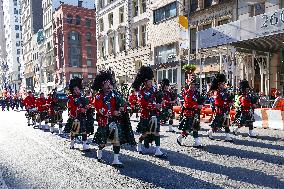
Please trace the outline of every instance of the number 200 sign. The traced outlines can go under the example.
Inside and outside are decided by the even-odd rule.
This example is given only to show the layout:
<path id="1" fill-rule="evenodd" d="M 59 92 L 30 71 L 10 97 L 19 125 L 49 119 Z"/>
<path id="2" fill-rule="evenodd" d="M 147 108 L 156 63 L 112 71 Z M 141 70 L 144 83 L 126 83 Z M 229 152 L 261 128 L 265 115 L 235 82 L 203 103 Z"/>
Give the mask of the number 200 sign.
<path id="1" fill-rule="evenodd" d="M 283 24 L 284 22 L 284 9 L 281 13 L 277 12 L 275 12 L 270 16 L 266 15 L 262 15 L 263 20 L 264 18 L 264 22 L 261 27 L 262 28 L 266 28 L 270 25 L 274 26 L 278 24 L 280 20 Z"/>

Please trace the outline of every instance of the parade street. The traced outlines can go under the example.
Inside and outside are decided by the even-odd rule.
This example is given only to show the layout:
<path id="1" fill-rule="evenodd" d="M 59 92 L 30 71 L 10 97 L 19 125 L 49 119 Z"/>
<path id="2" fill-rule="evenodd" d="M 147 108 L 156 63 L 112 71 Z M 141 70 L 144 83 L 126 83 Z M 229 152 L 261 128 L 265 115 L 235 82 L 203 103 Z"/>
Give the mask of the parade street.
<path id="1" fill-rule="evenodd" d="M 224 133 L 216 133 L 217 140 L 211 140 L 207 138 L 206 133 L 209 125 L 203 125 L 200 134 L 204 148 L 198 149 L 192 147 L 193 141 L 190 135 L 185 141 L 185 146 L 179 146 L 176 142 L 176 134 L 167 132 L 167 127 L 162 127 L 161 138 L 162 150 L 167 153 L 169 159 L 159 159 L 152 156 L 138 154 L 135 147 L 123 147 L 120 160 L 124 163 L 124 168 L 118 169 L 111 166 L 112 156 L 112 151 L 110 147 L 105 149 L 103 155 L 104 163 L 97 162 L 95 150 L 97 146 L 91 145 L 91 151 L 85 153 L 81 151 L 82 144 L 75 146 L 75 150 L 70 150 L 68 140 L 57 135 L 27 126 L 24 112 L 0 112 L 0 189 L 13 188 L 21 189 L 26 188 L 79 188 L 83 189 L 88 188 L 174 188 L 258 188 L 284 188 L 284 131 L 256 129 L 259 134 L 259 139 L 247 138 L 247 128 L 241 128 L 241 132 L 244 136 L 234 137 L 234 143 L 223 142 Z M 133 130 L 138 123 L 132 118 Z"/>

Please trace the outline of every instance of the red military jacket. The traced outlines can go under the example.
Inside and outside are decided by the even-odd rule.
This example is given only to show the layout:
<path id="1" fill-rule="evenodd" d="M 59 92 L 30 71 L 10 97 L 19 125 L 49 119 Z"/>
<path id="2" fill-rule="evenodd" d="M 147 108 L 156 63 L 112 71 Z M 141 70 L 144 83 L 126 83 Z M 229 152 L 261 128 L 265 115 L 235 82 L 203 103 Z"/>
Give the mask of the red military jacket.
<path id="1" fill-rule="evenodd" d="M 37 99 L 36 100 L 36 106 L 39 112 L 43 112 L 47 110 L 46 103 L 46 99 L 44 98 L 39 98 Z"/>
<path id="2" fill-rule="evenodd" d="M 218 90 L 216 95 L 215 98 L 214 104 L 217 108 L 217 112 L 215 113 L 223 113 L 225 111 L 229 111 L 230 109 L 230 103 L 232 103 L 232 102 L 229 96 L 230 96 L 228 92 L 226 90 L 220 91 Z"/>
<path id="3" fill-rule="evenodd" d="M 171 93 L 168 91 L 163 91 L 163 103 L 162 108 L 167 108 L 171 106 L 171 102 L 170 104 L 171 100 Z"/>
<path id="4" fill-rule="evenodd" d="M 136 94 L 131 94 L 128 99 L 128 100 L 130 104 L 131 108 L 135 108 L 134 107 L 137 103 L 138 102 L 138 98 Z"/>
<path id="5" fill-rule="evenodd" d="M 150 118 L 151 114 L 149 113 L 153 112 L 158 115 L 159 114 L 159 110 L 156 108 L 156 104 L 157 90 L 156 92 L 154 88 L 152 88 L 149 90 L 148 90 L 145 88 L 144 88 L 140 90 L 140 99 L 139 103 L 141 108 L 141 118 L 146 119 Z"/>
<path id="6" fill-rule="evenodd" d="M 247 94 L 242 94 L 239 98 L 239 100 L 242 110 L 247 111 L 251 109 L 251 106 L 252 108 L 254 104 L 250 102 L 252 101 L 249 99 Z"/>
<path id="7" fill-rule="evenodd" d="M 198 110 L 198 100 L 199 96 L 196 91 L 195 91 L 188 89 L 184 89 L 183 93 L 182 94 L 184 101 L 183 108 L 184 106 L 184 115 L 187 116 L 192 116 L 194 115 L 196 110 Z"/>
<path id="8" fill-rule="evenodd" d="M 34 97 L 27 96 L 24 100 L 23 102 L 25 107 L 28 108 L 28 107 L 33 108 L 35 107 L 35 102 L 36 98 Z"/>
<path id="9" fill-rule="evenodd" d="M 115 97 L 111 97 L 109 101 L 109 106 L 104 100 L 105 96 L 106 95 L 102 92 L 96 94 L 95 99 L 93 102 L 94 103 L 93 105 L 95 108 L 97 113 L 96 116 L 99 128 L 100 127 L 102 127 L 107 126 L 108 122 L 108 112 L 111 116 L 112 115 L 114 114 L 116 102 Z"/>

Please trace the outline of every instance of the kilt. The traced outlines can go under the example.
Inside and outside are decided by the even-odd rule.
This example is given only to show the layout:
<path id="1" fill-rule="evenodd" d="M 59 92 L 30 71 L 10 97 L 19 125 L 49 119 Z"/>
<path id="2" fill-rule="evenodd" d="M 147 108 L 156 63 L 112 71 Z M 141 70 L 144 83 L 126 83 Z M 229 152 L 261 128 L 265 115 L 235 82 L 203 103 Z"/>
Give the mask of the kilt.
<path id="1" fill-rule="evenodd" d="M 229 127 L 230 124 L 228 125 L 226 120 L 229 119 L 230 119 L 227 114 L 223 113 L 217 113 L 219 114 L 215 114 L 214 118 L 211 124 L 210 123 L 211 128 L 216 128 L 220 129 L 224 127 Z"/>
<path id="2" fill-rule="evenodd" d="M 119 117 L 120 121 L 119 119 L 120 124 L 119 125 L 121 129 L 121 138 L 120 142 L 121 146 L 123 144 L 136 145 L 136 142 L 134 136 L 134 132 L 133 132 L 131 124 L 130 119 L 128 112 L 122 112 L 120 118 Z"/>
<path id="3" fill-rule="evenodd" d="M 164 123 L 168 121 L 168 120 L 172 120 L 174 119 L 174 115 L 173 111 L 171 107 L 166 107 L 168 108 L 163 108 L 161 112 L 160 118 L 161 122 L 165 122 Z"/>
<path id="4" fill-rule="evenodd" d="M 78 133 L 76 133 L 76 135 L 80 135 L 88 133 L 85 131 L 87 131 L 86 126 L 86 118 L 80 118 L 82 119 L 78 119 L 80 123 L 80 128 Z M 72 118 L 69 117 L 65 126 L 64 132 L 72 132 L 72 127 L 73 123 L 75 120 L 76 119 Z"/>
<path id="5" fill-rule="evenodd" d="M 63 113 L 62 111 L 56 111 L 55 114 L 51 115 L 49 115 L 49 122 L 53 124 L 56 124 L 60 122 L 63 122 L 62 112 Z"/>
<path id="6" fill-rule="evenodd" d="M 48 119 L 48 113 L 46 112 L 38 112 L 38 114 L 37 121 L 40 122 L 44 121 L 44 120 Z"/>
<path id="7" fill-rule="evenodd" d="M 151 128 L 150 127 L 150 123 L 151 117 L 149 118 L 141 118 L 139 123 L 138 124 L 136 131 L 139 133 L 143 133 L 142 134 L 149 132 Z M 157 116 L 157 127 L 155 128 L 152 127 L 151 133 L 152 132 L 160 132 L 160 118 L 161 117 Z"/>
<path id="8" fill-rule="evenodd" d="M 195 116 L 184 116 L 181 121 L 179 125 L 178 129 L 184 131 L 190 131 L 190 132 L 194 130 L 195 130 L 199 131 L 200 129 L 200 115 L 198 114 L 193 115 Z"/>
<path id="9" fill-rule="evenodd" d="M 110 143 L 109 140 L 109 139 L 113 137 L 111 136 L 112 134 L 110 130 L 110 127 L 109 127 L 111 123 L 106 126 L 99 126 L 94 136 L 94 142 L 98 145 L 100 145 Z M 118 133 L 118 137 L 119 143 L 122 142 L 123 142 L 121 131 L 121 129 L 119 125 L 117 125 Z"/>
<path id="10" fill-rule="evenodd" d="M 235 118 L 235 123 L 236 123 L 242 126 L 247 126 L 253 124 L 253 123 L 255 120 L 253 115 L 253 111 L 241 111 L 238 117 Z"/>

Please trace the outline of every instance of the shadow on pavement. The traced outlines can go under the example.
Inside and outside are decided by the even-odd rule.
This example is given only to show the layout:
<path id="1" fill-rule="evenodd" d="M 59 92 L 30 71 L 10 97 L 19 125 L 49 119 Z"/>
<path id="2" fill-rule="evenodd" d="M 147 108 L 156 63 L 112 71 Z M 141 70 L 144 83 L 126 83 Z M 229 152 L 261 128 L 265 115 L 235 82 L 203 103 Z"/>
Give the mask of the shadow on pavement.
<path id="1" fill-rule="evenodd" d="M 269 144 L 263 143 L 258 141 L 254 141 L 242 140 L 234 138 L 235 144 L 239 145 L 248 146 L 263 148 L 278 150 L 284 150 L 284 146 Z"/>

